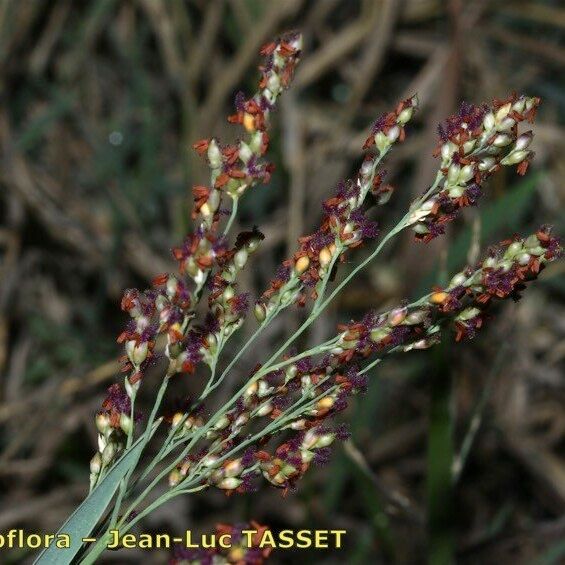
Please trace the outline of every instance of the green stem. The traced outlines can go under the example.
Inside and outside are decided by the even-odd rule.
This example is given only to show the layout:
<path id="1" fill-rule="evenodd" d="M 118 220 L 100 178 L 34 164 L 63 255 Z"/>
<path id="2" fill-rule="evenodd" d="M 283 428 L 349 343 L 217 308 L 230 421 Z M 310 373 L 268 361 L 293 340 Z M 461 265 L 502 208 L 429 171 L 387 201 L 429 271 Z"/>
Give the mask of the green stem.
<path id="1" fill-rule="evenodd" d="M 433 565 L 451 565 L 454 561 L 454 542 L 453 535 L 454 513 L 453 488 L 451 473 L 453 457 L 452 429 L 450 412 L 451 396 L 451 376 L 446 361 L 446 348 L 443 343 L 436 351 L 435 360 L 435 368 L 430 377 L 430 418 L 428 438 L 428 472 L 427 477 L 428 519 L 428 564 Z"/>
<path id="2" fill-rule="evenodd" d="M 218 360 L 220 354 L 223 346 L 223 330 L 221 330 L 219 340 L 218 338 L 217 348 L 212 361 L 211 366 L 211 373 L 207 383 L 200 396 L 198 400 L 201 401 L 206 398 L 209 394 L 214 388 L 214 379 L 215 379 Z"/>
<path id="3" fill-rule="evenodd" d="M 313 307 L 313 310 L 316 310 L 320 305 L 324 298 L 328 282 L 336 262 L 341 255 L 343 248 L 339 242 L 336 246 L 336 250 L 327 269 L 327 273 L 324 277 L 322 281 L 321 287 L 318 292 L 318 295 Z"/>
<path id="4" fill-rule="evenodd" d="M 237 215 L 238 209 L 238 207 L 239 197 L 233 197 L 233 203 L 229 219 L 227 224 L 224 230 L 224 236 L 228 234 Z"/>
<path id="5" fill-rule="evenodd" d="M 508 344 L 503 344 L 496 356 L 492 367 L 488 375 L 479 399 L 473 411 L 467 432 L 462 443 L 460 451 L 454 458 L 452 469 L 452 480 L 455 485 L 459 481 L 475 439 L 476 435 L 479 430 L 494 380 L 500 371 L 504 360 L 509 350 Z"/>
<path id="6" fill-rule="evenodd" d="M 85 557 L 84 559 L 80 561 L 80 565 L 88 565 L 95 562 L 100 555 L 105 551 L 109 540 L 109 531 L 106 531 L 98 540 Z"/>
<path id="7" fill-rule="evenodd" d="M 112 512 L 110 520 L 110 528 L 114 525 L 118 517 L 120 507 L 126 491 L 129 479 L 129 473 L 126 478 L 125 476 L 120 483 L 119 492 L 114 506 Z M 130 411 L 131 429 L 128 431 L 126 443 L 126 450 L 130 448 L 133 442 L 135 423 L 135 406 L 136 390 L 133 388 L 130 401 Z"/>
<path id="8" fill-rule="evenodd" d="M 156 415 L 161 403 L 169 382 L 170 376 L 166 375 L 160 387 L 143 435 L 142 444 L 143 446 L 129 469 L 120 486 L 120 490 L 112 512 L 109 529 L 111 529 L 115 524 L 118 517 L 122 502 L 126 492 L 127 486 L 138 464 L 142 454 L 151 436 L 152 427 L 155 421 Z"/>

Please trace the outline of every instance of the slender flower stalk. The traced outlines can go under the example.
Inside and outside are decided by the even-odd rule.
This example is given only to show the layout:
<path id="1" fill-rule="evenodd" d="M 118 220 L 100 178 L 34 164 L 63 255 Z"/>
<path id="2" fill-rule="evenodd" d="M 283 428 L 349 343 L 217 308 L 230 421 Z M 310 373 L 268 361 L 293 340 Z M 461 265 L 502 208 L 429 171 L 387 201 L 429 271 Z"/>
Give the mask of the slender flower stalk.
<path id="1" fill-rule="evenodd" d="M 142 448 L 126 472 L 109 515 L 100 526 L 101 536 L 82 561 L 90 564 L 102 553 L 112 527 L 125 534 L 151 512 L 173 498 L 214 488 L 233 495 L 251 492 L 266 482 L 286 493 L 294 489 L 311 466 L 327 463 L 332 444 L 349 436 L 345 427 L 334 422 L 354 396 L 367 390 L 371 371 L 389 355 L 432 347 L 451 329 L 457 342 L 473 338 L 486 322 L 491 305 L 507 298 L 517 299 L 528 283 L 562 253 L 559 242 L 547 225 L 525 239 L 516 236 L 492 248 L 481 262 L 457 272 L 447 286 L 434 288 L 413 303 L 403 303 L 385 312 L 368 312 L 362 319 L 339 324 L 333 337 L 307 350 L 297 350 L 294 345 L 342 290 L 403 230 L 414 229 L 416 240 L 425 243 L 438 236 L 464 206 L 476 205 L 489 177 L 503 166 L 515 166 L 524 175 L 533 154 L 529 149 L 533 133 L 519 133 L 518 124 L 534 118 L 540 99 L 515 95 L 486 107 L 463 104 L 459 112 L 439 126 L 438 170 L 434 183 L 416 199 L 401 219 L 370 250 L 366 258 L 335 284 L 337 271 L 356 249 L 379 237 L 378 225 L 366 215 L 370 204 L 384 205 L 394 193 L 381 167 L 388 154 L 402 141 L 419 105 L 414 95 L 375 121 L 363 148 L 366 153 L 356 176 L 339 184 L 335 193 L 323 202 L 320 226 L 311 234 L 300 238 L 294 255 L 283 261 L 271 282 L 253 306 L 257 329 L 230 360 L 221 358 L 226 344 L 248 319 L 249 293 L 239 290 L 238 278 L 265 237 L 256 228 L 240 233 L 229 243 L 240 199 L 257 184 L 268 182 L 274 167 L 264 160 L 269 145 L 268 128 L 273 109 L 284 88 L 288 87 L 301 54 L 302 36 L 293 32 L 265 46 L 258 90 L 250 99 L 238 93 L 229 123 L 242 126 L 246 136 L 229 146 L 214 138 L 200 140 L 193 146 L 210 167 L 210 184 L 193 186 L 195 230 L 172 252 L 179 265 L 178 274 L 159 274 L 148 291 L 127 290 L 121 303 L 131 320 L 117 340 L 124 345 L 124 386 L 113 384 L 96 417 L 100 445 L 90 464 L 91 490 L 95 491 L 122 455 L 128 455 L 138 437 Z M 311 307 L 302 325 L 273 352 L 264 356 L 220 408 L 213 410 L 214 393 L 250 351 L 253 343 L 283 310 L 294 306 L 305 307 Z M 148 370 L 160 358 L 166 359 L 166 372 L 147 421 L 135 409 L 136 396 Z M 175 412 L 161 410 L 170 379 L 196 379 L 201 385 L 199 396 Z M 239 562 L 253 555 L 258 563 L 269 555 L 239 544 L 230 555 L 202 555 L 177 549 L 171 563 Z M 159 421 L 168 428 L 152 459 L 146 460 L 145 450 Z M 227 198 L 232 201 L 227 221 L 221 206 Z M 205 315 L 196 314 L 200 303 L 207 305 Z M 166 485 L 166 493 L 154 495 Z"/>

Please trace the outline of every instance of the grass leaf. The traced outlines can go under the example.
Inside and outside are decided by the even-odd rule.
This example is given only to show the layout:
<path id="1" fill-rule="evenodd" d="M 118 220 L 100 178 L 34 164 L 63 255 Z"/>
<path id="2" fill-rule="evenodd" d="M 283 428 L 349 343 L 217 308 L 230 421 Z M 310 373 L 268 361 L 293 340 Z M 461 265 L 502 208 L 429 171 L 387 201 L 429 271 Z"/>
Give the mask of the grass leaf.
<path id="1" fill-rule="evenodd" d="M 70 548 L 57 548 L 54 542 L 40 554 L 33 565 L 67 565 L 71 563 L 74 557 L 83 545 L 83 538 L 90 536 L 103 514 L 119 486 L 120 482 L 137 459 L 144 446 L 142 436 L 122 457 L 111 469 L 107 475 L 101 482 L 72 514 L 59 530 L 57 534 L 68 534 L 70 538 Z"/>

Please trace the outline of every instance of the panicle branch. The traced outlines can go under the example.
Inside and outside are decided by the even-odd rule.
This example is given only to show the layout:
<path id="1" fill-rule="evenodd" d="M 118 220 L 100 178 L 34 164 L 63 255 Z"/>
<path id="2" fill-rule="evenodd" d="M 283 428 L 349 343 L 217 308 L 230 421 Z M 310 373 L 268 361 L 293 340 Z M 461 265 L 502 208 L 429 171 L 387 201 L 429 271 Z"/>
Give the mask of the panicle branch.
<path id="1" fill-rule="evenodd" d="M 410 220 L 417 240 L 428 242 L 445 231 L 445 225 L 454 220 L 461 209 L 476 204 L 482 193 L 485 181 L 503 166 L 517 165 L 518 174 L 524 175 L 534 154 L 529 148 L 533 138 L 531 130 L 519 135 L 518 125 L 525 120 L 533 123 L 540 98 L 512 95 L 506 100 L 495 99 L 491 107 L 486 105 L 476 106 L 463 103 L 458 113 L 438 126 L 440 142 L 435 153 L 442 161 L 434 185 L 427 190 L 422 200 L 417 201 L 411 212 Z"/>
<path id="2" fill-rule="evenodd" d="M 207 159 L 211 173 L 210 187 L 199 185 L 192 188 L 195 200 L 193 214 L 196 229 L 187 236 L 182 246 L 172 249 L 173 255 L 179 264 L 179 275 L 160 274 L 153 281 L 153 288 L 142 292 L 135 289 L 125 291 L 121 306 L 132 318 L 117 340 L 125 345 L 123 370 L 126 374 L 124 392 L 117 384 L 111 393 L 113 398 L 123 397 L 129 400 L 132 407 L 144 373 L 161 356 L 154 350 L 159 335 L 166 338 L 165 356 L 168 361 L 167 376 L 179 373 L 193 373 L 201 360 L 213 367 L 224 343 L 242 323 L 247 306 L 247 294 L 235 292 L 237 274 L 245 265 L 249 256 L 256 250 L 263 237 L 256 229 L 239 235 L 234 247 L 230 249 L 227 240 L 230 222 L 221 234 L 219 225 L 222 215 L 220 207 L 223 196 L 226 192 L 234 201 L 233 214 L 237 211 L 237 201 L 247 190 L 261 182 L 268 182 L 273 166 L 261 160 L 268 150 L 269 140 L 267 132 L 270 115 L 281 92 L 289 85 L 301 53 L 302 37 L 297 33 L 290 33 L 264 47 L 261 52 L 264 58 L 258 92 L 246 101 L 242 92 L 236 96 L 236 114 L 228 118 L 231 123 L 243 125 L 248 137 L 234 145 L 223 145 L 216 139 L 202 140 L 194 145 L 195 150 Z M 125 402 L 115 402 L 112 423 L 122 422 L 120 434 L 115 425 L 99 426 L 101 451 L 92 461 L 91 485 L 102 478 L 104 467 L 111 463 L 133 434 L 133 424 L 129 406 Z M 210 280 L 209 313 L 202 324 L 193 323 L 196 308 L 208 279 Z"/>
<path id="3" fill-rule="evenodd" d="M 403 141 L 405 137 L 404 126 L 411 120 L 418 105 L 417 96 L 402 101 L 394 111 L 384 114 L 375 124 L 364 145 L 365 151 L 376 150 L 367 153 L 356 177 L 340 183 L 335 194 L 323 203 L 323 215 L 320 227 L 315 233 L 299 238 L 299 247 L 292 257 L 283 262 L 275 277 L 256 305 L 255 314 L 260 323 L 274 312 L 293 304 L 304 305 L 308 294 L 315 300 L 322 296 L 332 269 L 338 261 L 343 263 L 346 251 L 362 245 L 364 241 L 376 238 L 378 234 L 377 224 L 364 216 L 363 205 L 370 192 L 379 204 L 386 204 L 392 193 L 392 187 L 383 183 L 384 171 L 377 171 L 379 165 L 395 143 Z"/>

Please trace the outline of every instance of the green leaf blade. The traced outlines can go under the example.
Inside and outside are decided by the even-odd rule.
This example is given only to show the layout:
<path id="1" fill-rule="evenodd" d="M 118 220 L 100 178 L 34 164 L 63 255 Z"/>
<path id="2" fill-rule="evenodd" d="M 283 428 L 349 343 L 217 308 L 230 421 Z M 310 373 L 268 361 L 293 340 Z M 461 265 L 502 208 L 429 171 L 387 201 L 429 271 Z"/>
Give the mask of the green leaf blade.
<path id="1" fill-rule="evenodd" d="M 68 534 L 70 538 L 70 548 L 56 548 L 57 537 L 38 557 L 34 562 L 34 565 L 69 565 L 83 545 L 83 538 L 89 537 L 105 511 L 114 495 L 120 483 L 130 468 L 136 462 L 145 444 L 138 440 L 121 458 L 110 470 L 107 475 L 65 522 L 56 534 Z"/>

